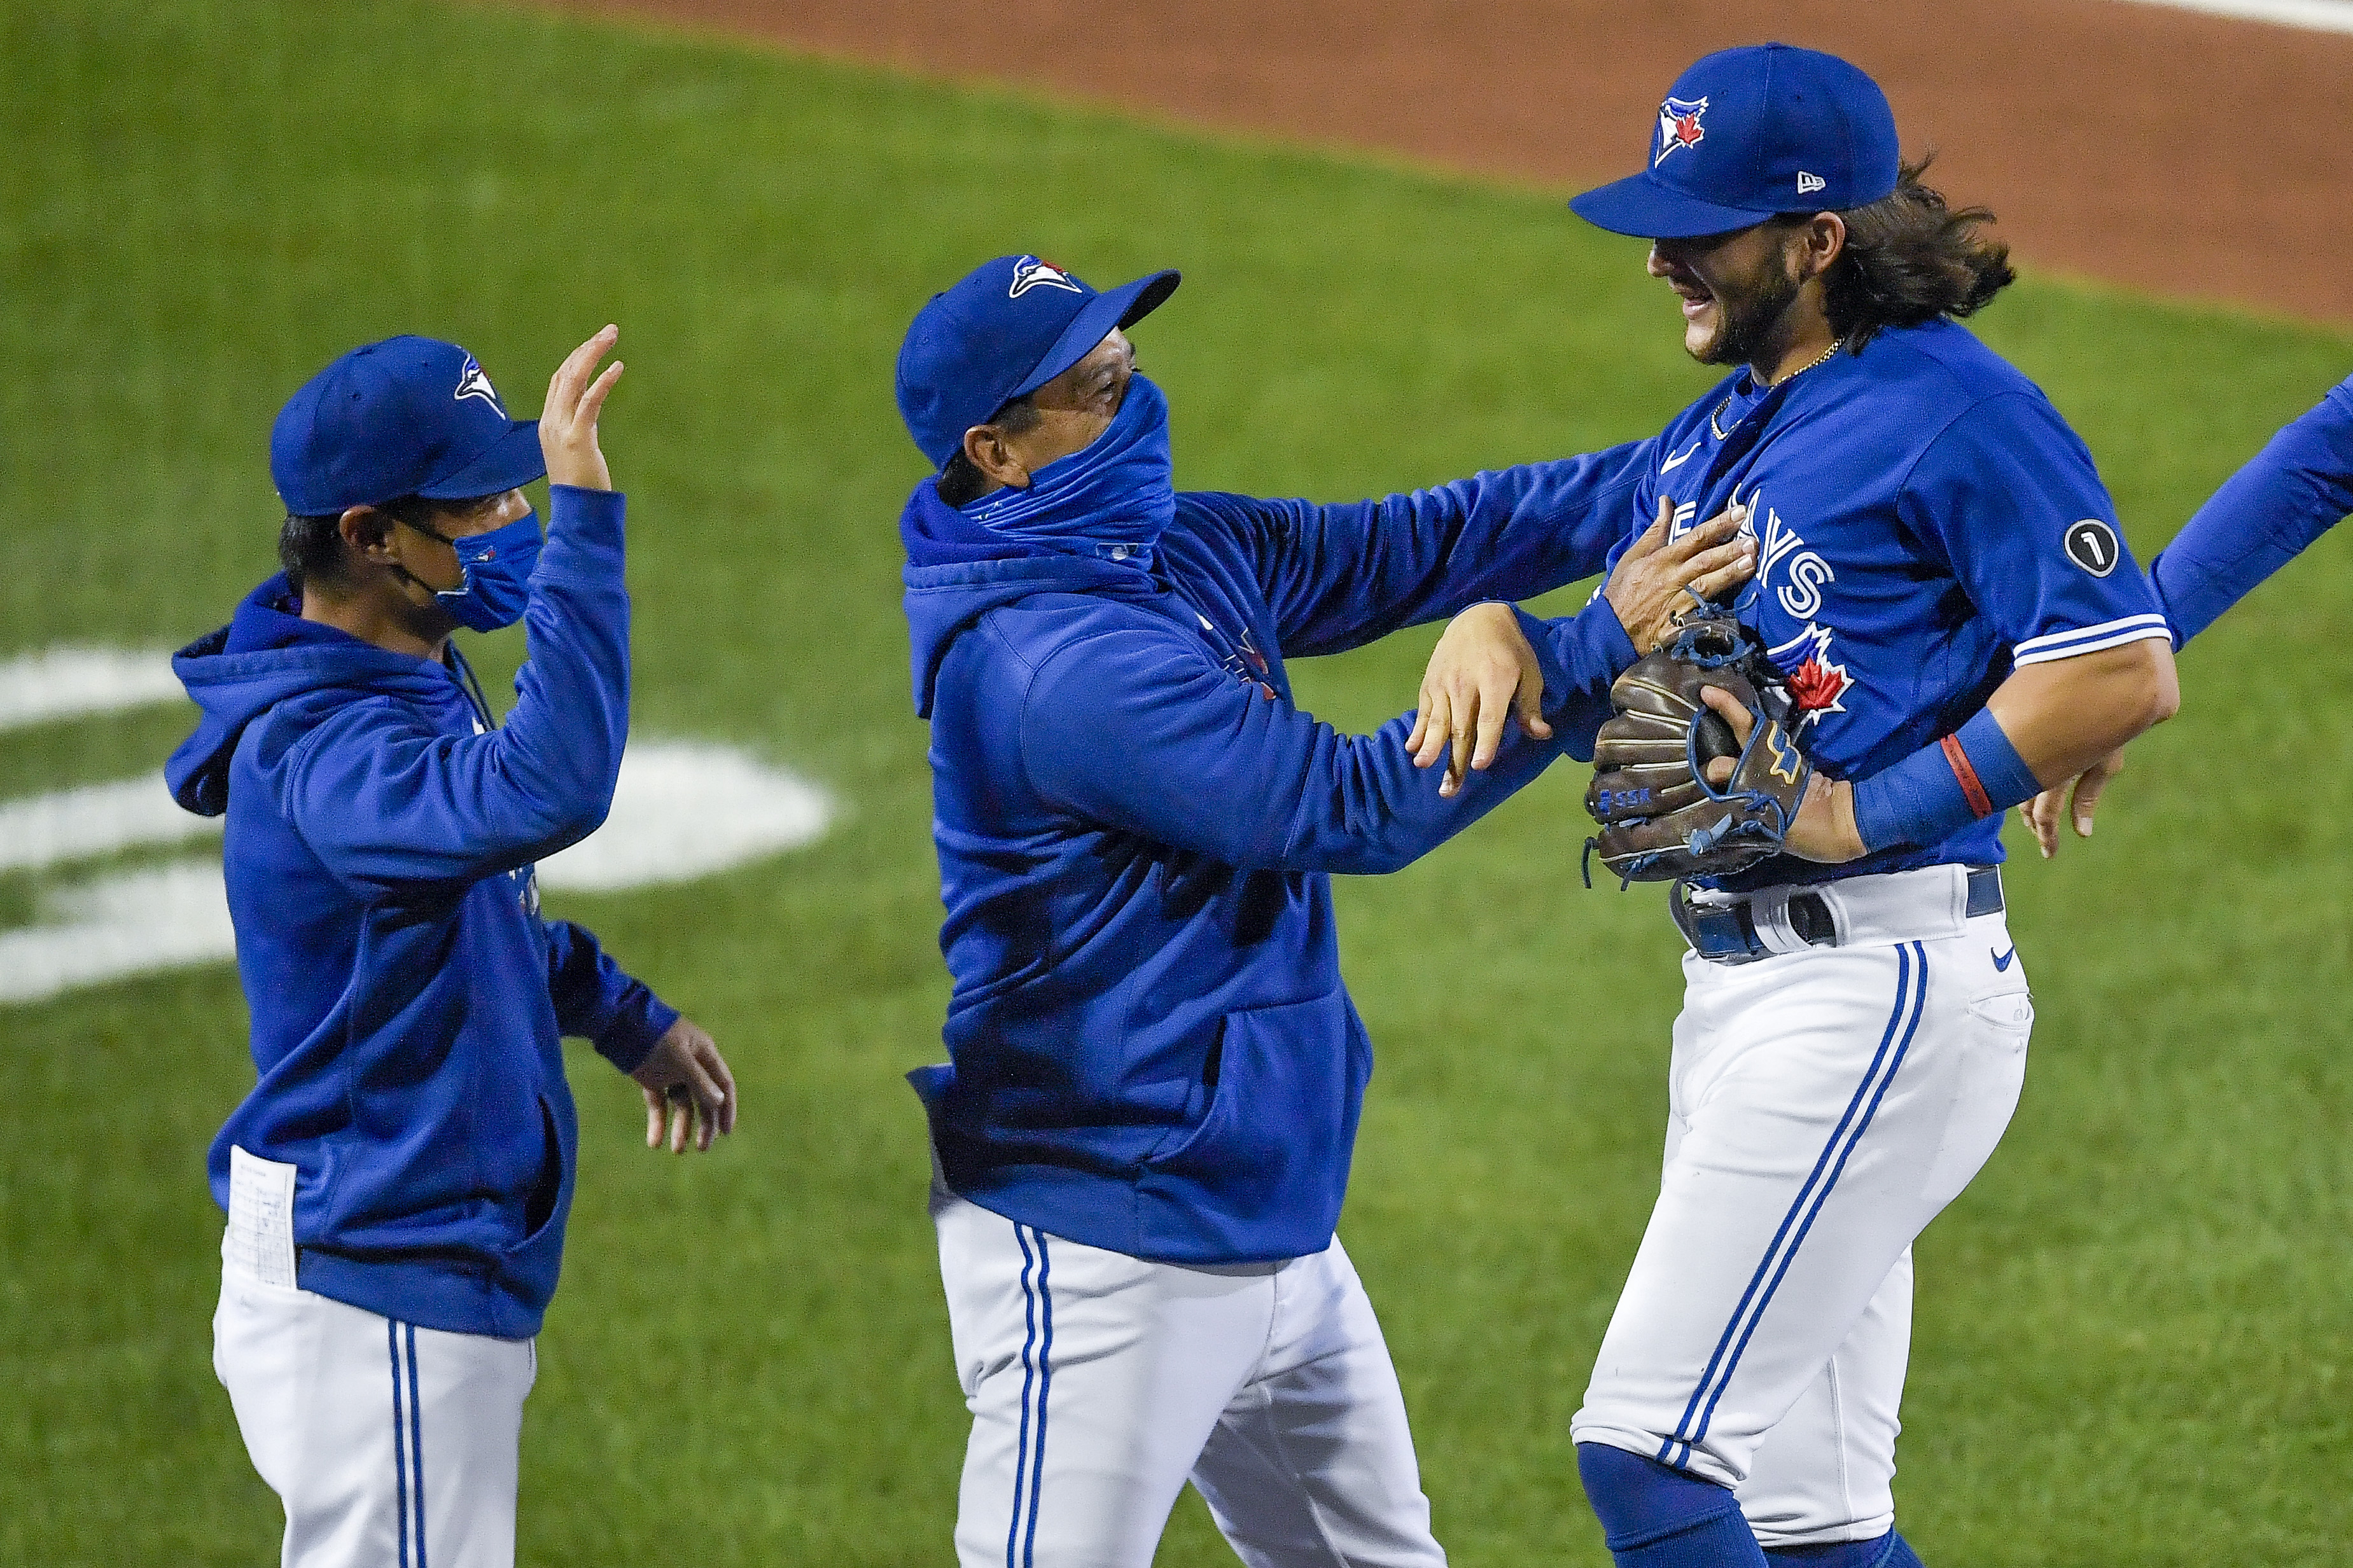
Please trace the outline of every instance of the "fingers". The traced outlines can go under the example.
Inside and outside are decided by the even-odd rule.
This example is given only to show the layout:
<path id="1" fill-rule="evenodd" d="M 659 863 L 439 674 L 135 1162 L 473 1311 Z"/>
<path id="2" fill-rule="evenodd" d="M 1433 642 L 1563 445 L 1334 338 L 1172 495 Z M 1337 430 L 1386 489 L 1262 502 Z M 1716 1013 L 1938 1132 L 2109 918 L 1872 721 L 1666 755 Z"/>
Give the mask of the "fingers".
<path id="1" fill-rule="evenodd" d="M 1447 737 L 1451 733 L 1451 704 L 1449 693 L 1442 686 L 1427 691 L 1415 730 L 1414 760 L 1417 767 L 1425 769 L 1434 764 L 1445 752 Z"/>
<path id="2" fill-rule="evenodd" d="M 641 1086 L 641 1092 L 645 1100 L 648 1114 L 646 1146 L 650 1150 L 659 1148 L 662 1140 L 666 1105 L 665 1097 L 661 1091 Z"/>
<path id="3" fill-rule="evenodd" d="M 2107 784 L 2121 770 L 2125 752 L 2120 749 L 2088 768 L 2078 781 L 2073 795 L 2074 830 L 2079 837 L 2087 838 L 2093 835 L 2094 808 Z"/>
<path id="4" fill-rule="evenodd" d="M 1449 757 L 1446 773 L 1440 791 L 1442 797 L 1451 797 L 1459 791 L 1465 777 L 1474 747 L 1479 713 L 1476 689 L 1466 702 L 1456 704 L 1449 736 Z"/>
<path id="5" fill-rule="evenodd" d="M 705 1063 L 721 1093 L 718 1131 L 723 1134 L 733 1133 L 738 1112 L 738 1097 L 735 1084 L 726 1062 L 715 1045 L 706 1040 L 703 1048 Z"/>
<path id="6" fill-rule="evenodd" d="M 624 363 L 617 360 L 605 369 L 580 400 L 574 420 L 575 425 L 593 428 L 596 426 L 602 408 L 613 387 L 624 371 Z"/>
<path id="7" fill-rule="evenodd" d="M 1731 727 L 1736 742 L 1746 749 L 1754 723 L 1754 717 L 1747 706 L 1728 691 L 1719 687 L 1710 685 L 1702 687 L 1701 700 Z"/>
<path id="8" fill-rule="evenodd" d="M 2036 839 L 2041 857 L 2047 860 L 2054 857 L 2058 847 L 2057 825 L 2065 788 L 2063 784 L 2056 788 L 2042 792 L 2020 806 L 2021 817 Z"/>
<path id="9" fill-rule="evenodd" d="M 1755 546 L 1746 537 L 1693 556 L 1686 565 L 1699 574 L 1691 579 L 1690 591 L 1711 599 L 1749 579 L 1755 573 Z"/>
<path id="10" fill-rule="evenodd" d="M 1620 563 L 1641 559 L 1657 552 L 1665 544 L 1672 515 L 1672 502 L 1663 496 L 1660 500 L 1654 521 L 1636 540 L 1620 559 Z"/>
<path id="11" fill-rule="evenodd" d="M 1532 668 L 1524 673 L 1514 699 L 1514 712 L 1524 731 L 1537 740 L 1549 740 L 1553 733 L 1552 728 L 1543 717 L 1541 710 L 1544 690 L 1540 670 Z"/>
<path id="12" fill-rule="evenodd" d="M 582 388 L 595 365 L 617 342 L 618 326 L 609 323 L 567 355 L 551 378 L 547 411 L 567 418 L 579 401 Z"/>
<path id="13" fill-rule="evenodd" d="M 1689 560 L 1700 552 L 1724 546 L 1736 540 L 1747 514 L 1746 507 L 1735 503 L 1710 520 L 1691 529 L 1664 547 L 1664 552 L 1672 559 Z"/>

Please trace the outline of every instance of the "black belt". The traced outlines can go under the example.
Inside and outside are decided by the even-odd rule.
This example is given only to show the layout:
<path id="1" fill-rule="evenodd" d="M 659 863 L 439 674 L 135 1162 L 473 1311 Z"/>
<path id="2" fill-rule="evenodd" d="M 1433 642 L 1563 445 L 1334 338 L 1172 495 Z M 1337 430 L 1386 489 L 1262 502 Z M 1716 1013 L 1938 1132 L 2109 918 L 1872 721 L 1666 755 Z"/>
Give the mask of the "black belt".
<path id="1" fill-rule="evenodd" d="M 1687 884 L 1678 881 L 1670 887 L 1670 910 L 1687 941 L 1703 959 L 1736 965 L 1777 955 L 1758 936 L 1749 898 L 1741 896 L 1722 903 L 1694 904 L 1687 898 Z M 1838 946 L 1834 918 L 1820 892 L 1802 889 L 1789 894 L 1787 915 L 1792 931 L 1810 946 Z M 1998 866 L 1968 868 L 1966 918 L 2002 912 L 2005 907 Z"/>

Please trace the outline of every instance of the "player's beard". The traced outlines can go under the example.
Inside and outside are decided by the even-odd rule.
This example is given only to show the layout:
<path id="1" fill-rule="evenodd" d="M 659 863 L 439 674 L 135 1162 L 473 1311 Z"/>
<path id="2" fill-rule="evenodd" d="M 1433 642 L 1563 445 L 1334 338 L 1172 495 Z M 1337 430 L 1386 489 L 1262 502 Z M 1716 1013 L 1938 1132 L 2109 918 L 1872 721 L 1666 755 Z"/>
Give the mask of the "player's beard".
<path id="1" fill-rule="evenodd" d="M 1694 355 L 1702 363 L 1730 365 L 1755 363 L 1767 352 L 1801 286 L 1790 274 L 1785 257 L 1776 253 L 1751 285 L 1733 291 L 1718 288 L 1714 294 L 1721 322 L 1713 339 Z"/>

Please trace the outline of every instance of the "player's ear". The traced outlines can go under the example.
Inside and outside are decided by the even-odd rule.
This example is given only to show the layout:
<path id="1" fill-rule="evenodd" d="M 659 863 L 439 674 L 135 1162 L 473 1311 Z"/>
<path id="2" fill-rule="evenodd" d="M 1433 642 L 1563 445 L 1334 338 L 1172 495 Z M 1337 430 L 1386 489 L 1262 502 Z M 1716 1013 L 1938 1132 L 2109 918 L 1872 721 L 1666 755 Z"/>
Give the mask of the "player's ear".
<path id="1" fill-rule="evenodd" d="M 1028 488 L 1030 475 L 1026 466 L 1013 454 L 1002 430 L 992 423 L 969 427 L 965 433 L 963 449 L 966 459 L 996 486 Z"/>
<path id="2" fill-rule="evenodd" d="M 389 538 L 392 519 L 373 506 L 360 505 L 346 509 L 340 516 L 337 530 L 349 554 L 355 560 L 379 561 L 388 558 L 391 549 Z"/>
<path id="3" fill-rule="evenodd" d="M 1800 226 L 1799 233 L 1799 268 L 1801 280 L 1823 276 L 1843 250 L 1848 233 L 1842 218 L 1837 212 L 1817 213 Z"/>

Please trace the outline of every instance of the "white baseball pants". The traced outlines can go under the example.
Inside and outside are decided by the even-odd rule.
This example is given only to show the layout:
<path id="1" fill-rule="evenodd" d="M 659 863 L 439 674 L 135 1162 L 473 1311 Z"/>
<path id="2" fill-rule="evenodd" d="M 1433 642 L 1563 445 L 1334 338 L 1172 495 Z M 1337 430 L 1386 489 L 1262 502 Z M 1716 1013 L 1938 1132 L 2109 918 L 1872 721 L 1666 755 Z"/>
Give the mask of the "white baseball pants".
<path id="1" fill-rule="evenodd" d="M 1857 945 L 1805 949 L 1736 966 L 1685 955 L 1686 1004 L 1674 1027 L 1662 1189 L 1604 1341 L 1573 1437 L 1631 1451 L 1734 1488 L 1760 1544 L 1771 1548 L 1873 1539 L 1892 1528 L 1897 1412 L 1908 1354 L 1913 1239 L 1981 1168 L 2007 1126 L 2021 1091 L 2033 1008 L 2001 914 L 1966 918 L 1958 867 L 1875 879 Z"/>
<path id="2" fill-rule="evenodd" d="M 1399 1385 L 1369 1300 L 1341 1245 L 1288 1262 L 1208 1268 L 1155 1263 L 1069 1241 L 1001 1217 L 934 1187 L 933 1200 L 955 1363 L 973 1423 L 961 1486 L 955 1543 L 961 1568 L 1148 1568 L 1173 1504 L 1189 1476 L 1236 1553 L 1251 1568 L 1440 1568 L 1446 1558 L 1432 1536 Z"/>
<path id="3" fill-rule="evenodd" d="M 535 1343 L 417 1328 L 290 1286 L 266 1283 L 229 1260 L 215 1321 L 215 1369 L 230 1397 L 250 1458 L 285 1508 L 282 1568 L 510 1568 L 513 1561 L 519 1445 L 522 1404 L 535 1378 Z"/>

